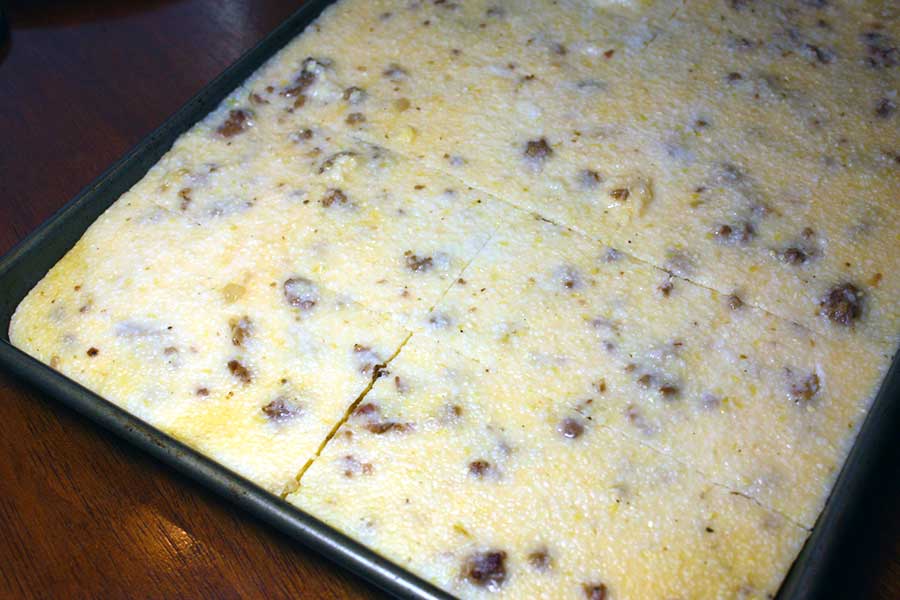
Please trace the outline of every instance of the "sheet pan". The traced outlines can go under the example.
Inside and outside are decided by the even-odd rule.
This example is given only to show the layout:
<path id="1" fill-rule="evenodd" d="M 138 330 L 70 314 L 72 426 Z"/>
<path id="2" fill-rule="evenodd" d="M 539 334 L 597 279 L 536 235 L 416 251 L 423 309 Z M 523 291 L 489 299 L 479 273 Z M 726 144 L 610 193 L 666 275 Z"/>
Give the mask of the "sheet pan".
<path id="1" fill-rule="evenodd" d="M 46 272 L 77 242 L 92 222 L 148 171 L 183 133 L 217 106 L 219 102 L 316 18 L 332 0 L 311 0 L 213 81 L 165 122 L 0 260 L 0 367 L 198 481 L 311 548 L 391 594 L 403 598 L 439 599 L 452 597 L 413 574 L 389 562 L 348 537 L 216 463 L 13 347 L 8 338 L 9 321 L 17 305 Z M 896 433 L 900 424 L 900 370 L 896 357 L 838 479 L 832 493 L 809 538 L 778 593 L 778 600 L 828 598 L 846 557 L 844 541 L 857 530 L 863 496 L 884 467 L 881 459 L 897 441 Z"/>

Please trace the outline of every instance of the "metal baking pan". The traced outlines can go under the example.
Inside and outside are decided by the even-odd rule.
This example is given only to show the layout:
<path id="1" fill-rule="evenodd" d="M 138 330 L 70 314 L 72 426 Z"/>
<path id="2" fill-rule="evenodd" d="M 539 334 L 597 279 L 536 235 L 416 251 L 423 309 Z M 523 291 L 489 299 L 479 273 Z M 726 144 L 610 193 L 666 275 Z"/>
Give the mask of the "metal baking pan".
<path id="1" fill-rule="evenodd" d="M 227 95 L 316 18 L 332 0 L 312 0 L 305 5 L 201 91 L 157 129 L 0 260 L 0 366 L 116 434 L 176 468 L 313 549 L 393 595 L 404 598 L 452 598 L 445 592 L 390 562 L 355 541 L 172 438 L 10 345 L 8 331 L 12 313 L 27 293 L 80 238 L 88 227 L 122 194 L 139 181 L 183 133 L 215 108 Z M 865 493 L 879 475 L 881 459 L 897 440 L 893 433 L 900 424 L 900 367 L 895 359 L 820 518 L 778 593 L 778 600 L 829 598 L 846 556 L 843 542 L 856 532 Z"/>

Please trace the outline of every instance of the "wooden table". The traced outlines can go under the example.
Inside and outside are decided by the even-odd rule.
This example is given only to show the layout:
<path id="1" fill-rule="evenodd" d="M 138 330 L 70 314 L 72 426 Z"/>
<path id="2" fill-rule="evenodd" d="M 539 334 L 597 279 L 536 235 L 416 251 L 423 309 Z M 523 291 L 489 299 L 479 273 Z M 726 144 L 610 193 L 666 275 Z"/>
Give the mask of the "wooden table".
<path id="1" fill-rule="evenodd" d="M 382 596 L 364 583 L 326 561 L 56 403 L 0 373 L 0 597 L 216 597 L 373 598 Z M 0 48 L 0 254 L 26 235 L 297 7 L 297 2 L 274 0 L 93 1 L 43 2 L 10 4 L 11 36 Z M 885 460 L 886 477 L 867 492 L 871 500 L 861 531 L 848 542 L 848 559 L 835 588 L 835 598 L 900 598 L 900 459 L 895 452 Z"/>

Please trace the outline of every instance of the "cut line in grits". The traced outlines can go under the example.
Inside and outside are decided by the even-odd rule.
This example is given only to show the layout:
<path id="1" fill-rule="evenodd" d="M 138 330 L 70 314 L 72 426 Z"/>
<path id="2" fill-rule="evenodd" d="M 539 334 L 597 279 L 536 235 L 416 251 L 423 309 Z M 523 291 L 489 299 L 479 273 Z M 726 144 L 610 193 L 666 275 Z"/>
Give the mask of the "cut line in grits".
<path id="1" fill-rule="evenodd" d="M 414 334 L 409 332 L 394 353 L 383 362 L 373 367 L 373 374 L 368 384 L 358 396 L 345 411 L 344 415 L 333 426 L 319 446 L 314 456 L 307 461 L 293 480 L 280 495 L 281 500 L 299 490 L 301 480 L 307 471 L 321 454 L 340 428 L 344 425 L 362 401 L 372 389 L 386 367 L 397 357 Z"/>
<path id="2" fill-rule="evenodd" d="M 349 418 L 357 407 L 373 388 L 383 369 L 397 357 L 414 334 L 414 332 L 408 334 L 394 353 L 383 363 L 376 366 L 372 378 L 368 384 L 347 410 L 341 419 L 334 425 L 318 448 L 314 456 L 307 461 L 293 480 L 279 496 L 284 499 L 299 489 L 302 478 L 315 461 L 321 454 L 340 428 Z M 440 295 L 429 308 L 429 312 L 436 308 L 469 267 L 493 239 L 494 234 L 492 230 L 488 238 L 470 258 L 455 276 L 451 278 L 450 282 Z M 426 168 L 440 174 L 438 170 L 427 167 Z M 489 198 L 492 196 L 484 192 Z"/>
<path id="3" fill-rule="evenodd" d="M 429 308 L 429 312 L 433 311 L 444 299 L 452 288 L 453 288 L 462 277 L 472 263 L 480 256 L 483 251 L 493 239 L 495 232 L 492 230 L 487 239 L 481 246 L 470 258 L 461 269 L 451 280 L 449 284 L 435 301 Z M 405 339 L 404 344 L 405 346 L 406 341 Z"/>
<path id="4" fill-rule="evenodd" d="M 734 290 L 729 291 L 698 282 L 691 278 L 679 276 L 651 261 L 637 256 L 626 250 L 614 247 L 599 238 L 564 223 L 559 222 L 535 211 L 529 210 L 502 196 L 497 195 L 478 184 L 437 166 L 427 159 L 421 158 L 421 165 L 427 170 L 444 175 L 484 194 L 489 201 L 501 203 L 517 211 L 527 214 L 534 215 L 554 225 L 568 230 L 593 244 L 599 244 L 612 248 L 631 259 L 701 288 L 711 291 L 724 296 L 734 293 Z M 820 329 L 813 329 L 805 325 L 753 302 L 746 301 L 746 305 L 781 321 L 795 325 L 817 336 L 829 337 L 827 331 Z M 406 160 L 412 160 L 411 156 L 400 150 L 392 143 L 389 135 L 383 132 L 382 136 L 385 148 Z M 359 133 L 349 134 L 353 139 L 365 143 L 378 145 L 382 142 L 376 141 L 377 135 L 370 138 L 363 138 Z"/>
<path id="5" fill-rule="evenodd" d="M 678 464 L 701 477 L 703 481 L 734 494 L 740 495 L 760 507 L 780 516 L 790 523 L 806 531 L 811 529 L 783 512 L 754 497 L 736 490 L 731 486 L 711 476 L 681 459 L 677 458 L 624 430 L 614 427 L 602 426 L 618 435 Z M 424 162 L 423 169 L 449 177 L 484 194 L 486 202 L 498 202 L 520 213 L 535 216 L 555 226 L 568 230 L 593 245 L 607 245 L 603 241 L 534 211 L 528 210 L 479 186 L 470 183 L 453 173 Z M 286 492 L 281 495 L 282 499 L 298 490 L 302 478 L 337 432 L 373 387 L 378 377 L 377 373 L 363 391 L 329 433 L 313 457 L 307 461 Z M 496 231 L 492 230 L 488 238 L 466 263 L 428 311 L 434 310 L 468 269 L 495 237 Z M 620 252 L 637 262 L 695 286 L 720 294 L 727 293 L 680 276 L 676 275 L 653 263 L 616 248 Z M 753 308 L 780 321 L 793 324 L 809 332 L 816 337 L 825 334 L 748 302 Z M 403 348 L 415 333 L 416 327 L 410 327 L 413 331 L 403 341 L 397 350 L 381 367 L 385 366 L 398 356 Z M 367 144 L 376 143 L 357 134 L 350 134 L 351 139 Z M 412 160 L 406 154 L 386 145 L 385 147 L 405 160 Z M 466 355 L 470 359 L 480 363 L 477 358 Z"/>

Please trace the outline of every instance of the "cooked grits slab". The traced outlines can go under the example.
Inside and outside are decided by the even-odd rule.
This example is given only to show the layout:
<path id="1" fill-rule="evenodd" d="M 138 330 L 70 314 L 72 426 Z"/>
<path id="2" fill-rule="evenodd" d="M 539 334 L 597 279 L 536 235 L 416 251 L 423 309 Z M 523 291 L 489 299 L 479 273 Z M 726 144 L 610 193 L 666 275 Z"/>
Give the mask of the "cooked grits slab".
<path id="1" fill-rule="evenodd" d="M 276 494 L 293 488 L 296 476 L 346 410 L 370 384 L 374 369 L 393 354 L 408 333 L 388 316 L 368 311 L 332 292 L 292 266 L 288 249 L 256 236 L 250 215 L 240 229 L 195 226 L 161 208 L 130 206 L 127 195 L 87 231 L 86 235 L 46 276 L 20 306 L 12 321 L 11 336 L 16 345 L 130 412 L 195 447 Z"/>
<path id="2" fill-rule="evenodd" d="M 488 240 L 499 212 L 482 200 L 488 195 L 476 192 L 450 176 L 442 176 L 381 147 L 368 144 L 305 121 L 292 120 L 279 125 L 283 110 L 261 103 L 248 116 L 250 126 L 226 139 L 217 130 L 230 120 L 235 109 L 224 107 L 182 139 L 135 191 L 143 202 L 154 202 L 202 230 L 223 231 L 236 245 L 241 243 L 244 230 L 284 247 L 294 269 L 308 274 L 328 288 L 371 309 L 394 314 L 401 320 L 420 320 Z"/>
<path id="3" fill-rule="evenodd" d="M 551 398 L 559 404 L 574 408 L 700 471 L 712 481 L 745 494 L 811 528 L 886 369 L 876 353 L 819 335 L 726 296 L 683 280 L 526 213 L 512 214 L 420 327 L 442 345 L 478 360 L 487 368 L 500 369 L 533 395 L 522 394 L 523 410 L 529 410 L 532 397 Z"/>
<path id="4" fill-rule="evenodd" d="M 16 309 L 9 334 L 15 346 L 457 596 L 624 598 L 761 598 L 773 595 L 816 519 L 897 346 L 900 251 L 897 10 L 890 3 L 589 1 L 419 2 L 346 0 L 335 4 L 189 132 L 93 225 Z"/>
<path id="5" fill-rule="evenodd" d="M 443 348 L 426 335 L 415 335 L 301 480 L 301 488 L 287 499 L 460 597 L 555 598 L 763 598 L 776 591 L 781 577 L 808 532 L 744 496 L 714 485 L 684 466 L 585 417 L 552 397 L 540 397 L 537 386 L 522 385 L 515 373 L 492 369 Z"/>
<path id="6" fill-rule="evenodd" d="M 900 318 L 895 300 L 900 292 L 900 211 L 896 210 L 900 173 L 898 113 L 900 14 L 890 3 L 728 2 L 718 0 L 688 3 L 623 1 L 412 3 L 379 2 L 338 4 L 309 36 L 284 54 L 294 62 L 311 52 L 332 60 L 321 85 L 365 90 L 365 99 L 357 105 L 332 100 L 312 87 L 310 111 L 367 139 L 403 151 L 515 205 L 531 210 L 672 272 L 839 339 L 861 339 L 888 357 L 895 351 Z"/>

